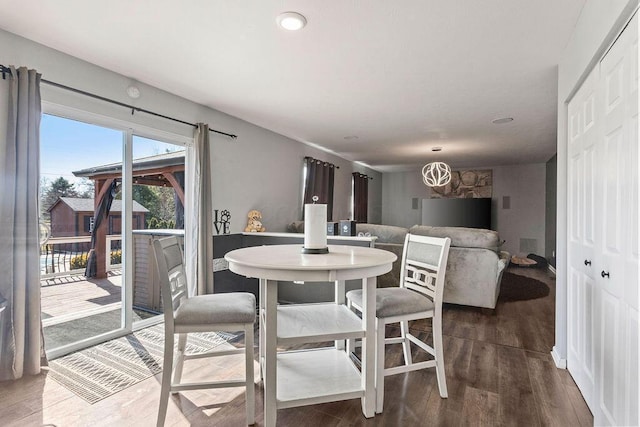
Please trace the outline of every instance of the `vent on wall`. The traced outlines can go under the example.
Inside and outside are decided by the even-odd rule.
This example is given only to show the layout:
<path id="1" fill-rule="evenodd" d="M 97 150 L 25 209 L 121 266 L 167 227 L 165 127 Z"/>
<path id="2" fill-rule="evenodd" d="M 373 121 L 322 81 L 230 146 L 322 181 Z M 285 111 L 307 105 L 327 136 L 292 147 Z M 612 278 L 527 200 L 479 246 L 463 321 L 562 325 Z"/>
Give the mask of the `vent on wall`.
<path id="1" fill-rule="evenodd" d="M 520 241 L 520 252 L 529 254 L 530 253 L 535 253 L 537 252 L 538 244 L 537 239 L 527 238 L 521 238 Z"/>
<path id="2" fill-rule="evenodd" d="M 412 208 L 413 210 L 417 210 L 419 206 L 419 199 L 417 198 L 412 198 Z"/>
<path id="3" fill-rule="evenodd" d="M 505 209 L 510 209 L 510 196 L 503 196 L 502 199 L 502 208 Z"/>

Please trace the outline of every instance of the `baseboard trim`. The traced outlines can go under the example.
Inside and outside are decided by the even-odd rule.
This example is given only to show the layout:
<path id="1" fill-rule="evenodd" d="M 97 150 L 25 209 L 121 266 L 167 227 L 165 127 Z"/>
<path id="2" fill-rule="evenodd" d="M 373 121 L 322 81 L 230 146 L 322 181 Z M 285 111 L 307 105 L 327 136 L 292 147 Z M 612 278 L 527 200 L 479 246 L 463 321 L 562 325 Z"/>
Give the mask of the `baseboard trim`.
<path id="1" fill-rule="evenodd" d="M 551 352 L 551 355 L 557 368 L 562 369 L 566 369 L 567 364 L 566 363 L 566 359 L 563 359 L 559 354 L 557 350 L 556 346 L 554 346 Z"/>

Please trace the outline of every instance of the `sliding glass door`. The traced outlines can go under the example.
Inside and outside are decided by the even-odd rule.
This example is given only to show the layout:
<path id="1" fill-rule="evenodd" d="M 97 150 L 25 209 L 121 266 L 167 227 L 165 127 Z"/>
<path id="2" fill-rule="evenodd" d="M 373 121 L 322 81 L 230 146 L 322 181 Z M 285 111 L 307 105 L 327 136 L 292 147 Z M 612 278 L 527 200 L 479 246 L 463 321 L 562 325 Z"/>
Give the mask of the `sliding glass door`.
<path id="1" fill-rule="evenodd" d="M 122 163 L 124 133 L 115 129 L 44 114 L 41 123 L 41 199 L 41 222 L 50 230 L 48 240 L 42 241 L 40 258 L 41 278 L 41 305 L 46 351 L 70 349 L 77 343 L 94 341 L 95 337 L 103 336 L 122 329 L 122 239 L 121 235 L 122 199 L 117 197 L 121 193 L 122 171 L 116 166 Z"/>
<path id="2" fill-rule="evenodd" d="M 47 355 L 52 358 L 128 333 L 140 326 L 160 321 L 161 306 L 153 255 L 148 244 L 146 255 L 140 252 L 143 241 L 161 234 L 180 233 L 184 223 L 184 147 L 164 140 L 147 138 L 152 132 L 125 128 L 118 123 L 110 127 L 107 119 L 89 122 L 44 114 L 41 127 L 41 229 L 49 231 L 42 234 L 40 255 L 43 325 Z"/>

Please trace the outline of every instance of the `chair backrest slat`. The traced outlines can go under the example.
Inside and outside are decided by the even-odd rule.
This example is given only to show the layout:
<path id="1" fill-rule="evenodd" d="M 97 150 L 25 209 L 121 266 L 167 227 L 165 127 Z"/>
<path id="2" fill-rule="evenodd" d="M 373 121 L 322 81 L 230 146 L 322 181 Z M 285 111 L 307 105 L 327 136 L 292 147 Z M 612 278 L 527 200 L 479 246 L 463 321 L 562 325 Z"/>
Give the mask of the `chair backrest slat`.
<path id="1" fill-rule="evenodd" d="M 407 274 L 404 277 L 404 286 L 422 293 L 427 293 L 432 299 L 435 297 L 437 273 L 436 275 L 431 271 L 413 266 L 411 263 L 407 262 L 406 269 Z"/>
<path id="2" fill-rule="evenodd" d="M 183 260 L 183 250 L 177 235 L 163 238 L 154 240 L 154 251 L 161 287 L 163 307 L 166 321 L 173 319 L 173 313 L 179 306 L 183 299 L 188 298 L 188 291 L 187 280 Z"/>
<path id="3" fill-rule="evenodd" d="M 436 305 L 441 305 L 444 285 L 444 279 L 450 244 L 450 238 L 437 238 L 426 236 L 407 234 L 402 257 L 400 286 L 422 293 L 432 299 Z"/>

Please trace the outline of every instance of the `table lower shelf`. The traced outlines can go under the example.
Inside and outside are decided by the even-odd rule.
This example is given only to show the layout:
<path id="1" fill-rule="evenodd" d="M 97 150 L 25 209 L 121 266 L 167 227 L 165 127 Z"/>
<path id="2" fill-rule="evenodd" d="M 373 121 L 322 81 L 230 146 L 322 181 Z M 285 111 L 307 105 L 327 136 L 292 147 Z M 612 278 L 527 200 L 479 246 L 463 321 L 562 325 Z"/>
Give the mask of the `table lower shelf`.
<path id="1" fill-rule="evenodd" d="M 345 352 L 334 348 L 319 349 L 282 352 L 277 354 L 277 408 L 286 408 L 359 398 L 364 397 L 364 391 L 359 370 L 355 366 Z"/>
<path id="2" fill-rule="evenodd" d="M 278 344 L 283 346 L 357 338 L 363 338 L 365 334 L 362 324 L 362 320 L 352 311 L 342 304 L 328 303 L 317 303 L 315 304 L 295 304 L 278 306 L 277 313 L 277 334 Z"/>

